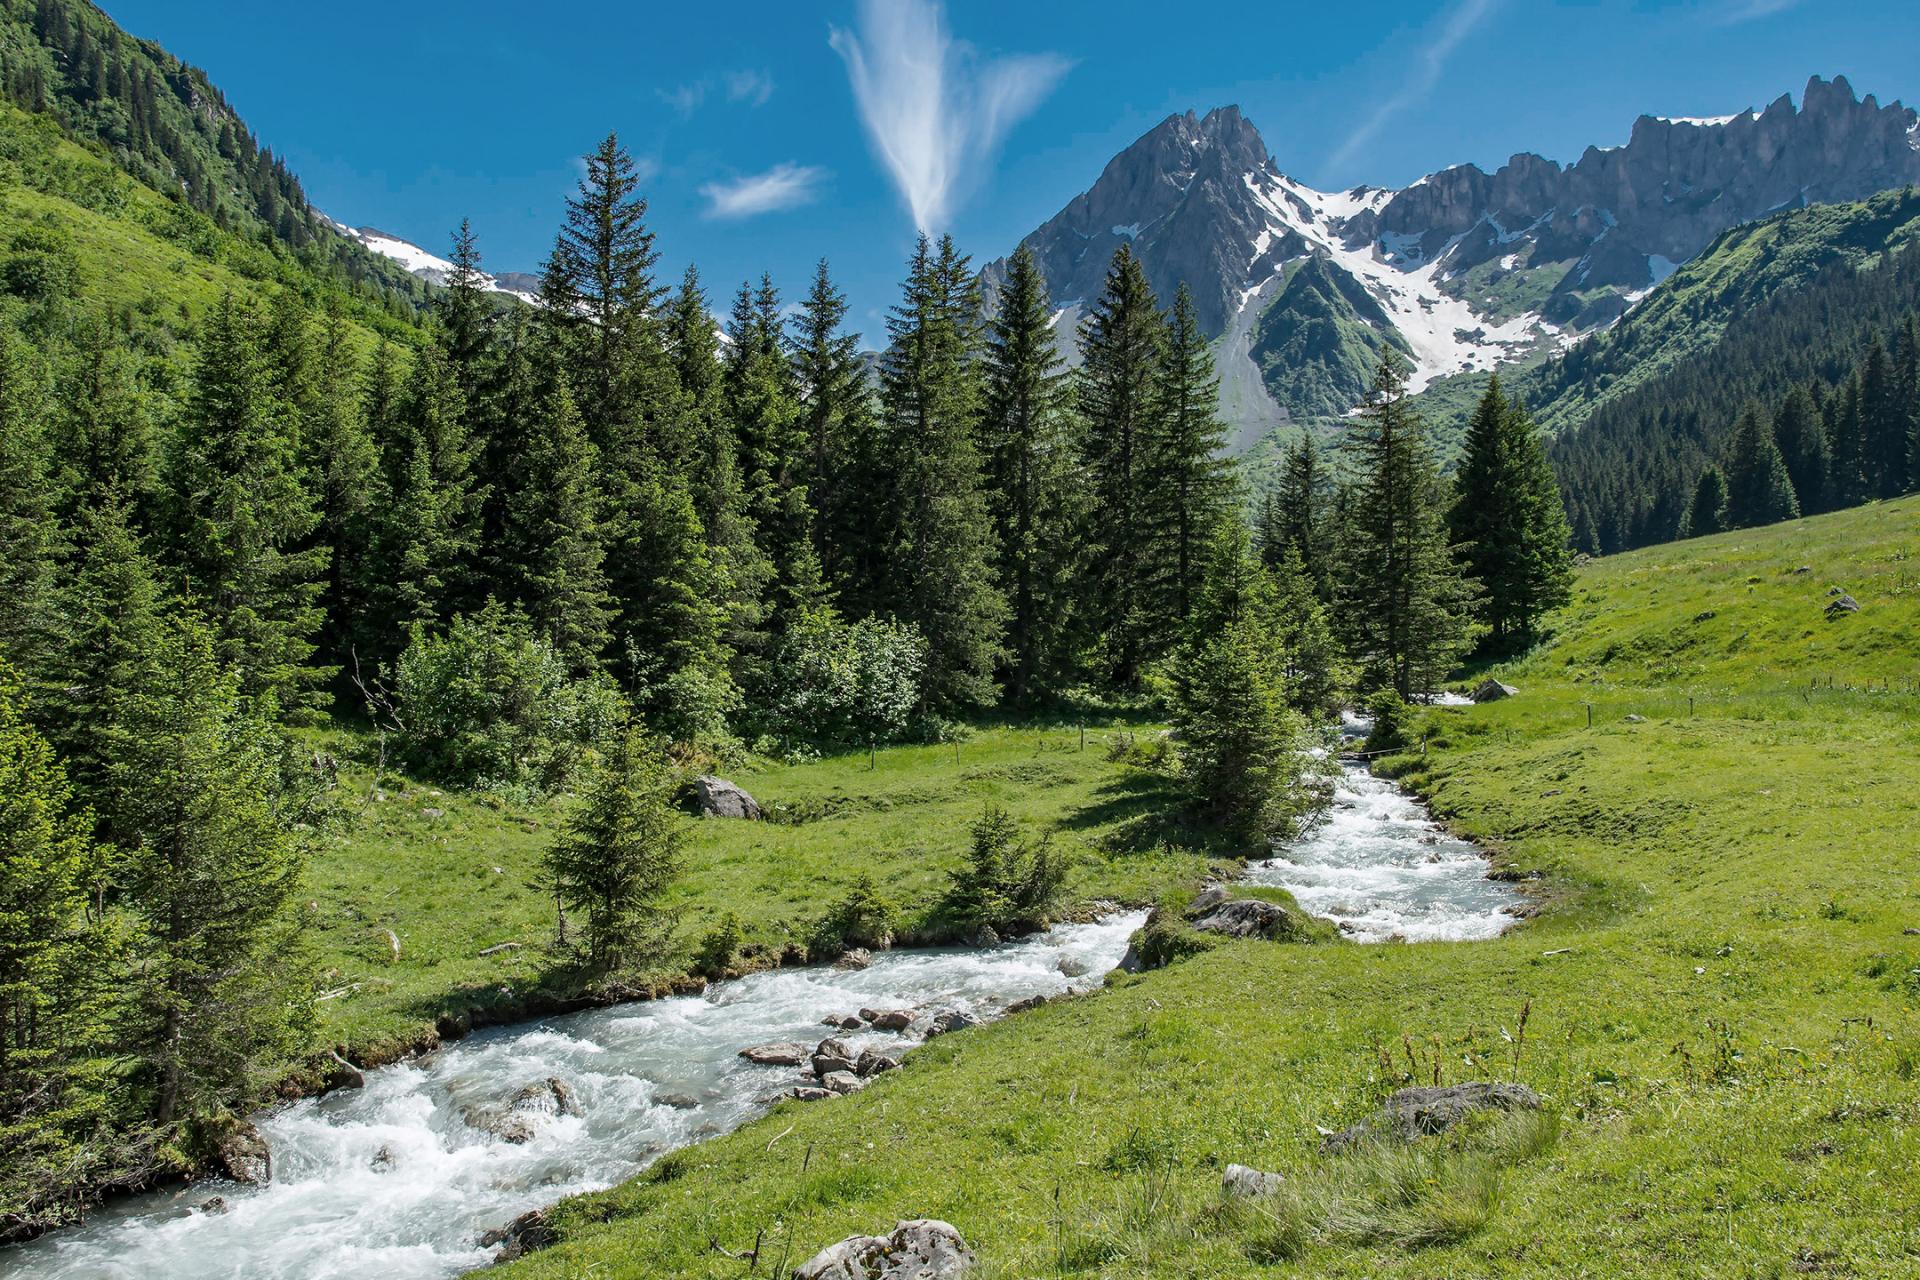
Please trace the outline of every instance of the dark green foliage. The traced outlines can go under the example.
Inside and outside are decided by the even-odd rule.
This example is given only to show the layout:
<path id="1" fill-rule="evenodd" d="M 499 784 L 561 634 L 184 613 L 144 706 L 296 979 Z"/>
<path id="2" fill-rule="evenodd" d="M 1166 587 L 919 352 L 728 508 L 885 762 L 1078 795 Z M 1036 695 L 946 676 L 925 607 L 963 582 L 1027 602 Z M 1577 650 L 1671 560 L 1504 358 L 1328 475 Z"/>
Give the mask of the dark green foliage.
<path id="1" fill-rule="evenodd" d="M 1165 326 L 1139 260 L 1124 243 L 1115 254 L 1104 291 L 1080 329 L 1082 363 L 1077 375 L 1078 403 L 1085 425 L 1086 482 L 1089 492 L 1088 564 L 1083 595 L 1087 631 L 1100 654 L 1103 675 L 1122 687 L 1138 684 L 1147 661 L 1165 652 L 1172 640 L 1153 610 L 1153 531 L 1147 495 L 1157 428 L 1156 374 L 1161 365 Z"/>
<path id="2" fill-rule="evenodd" d="M 522 462 L 523 482 L 508 499 L 500 560 L 514 600 L 540 634 L 575 668 L 588 669 L 609 645 L 610 599 L 606 587 L 599 496 L 594 480 L 598 455 L 586 436 L 565 383 L 554 384 Z"/>
<path id="3" fill-rule="evenodd" d="M 213 633 L 188 615 L 169 620 L 136 688 L 120 705 L 118 749 L 110 774 L 110 826 L 125 843 L 114 874 L 139 925 L 141 964 L 128 989 L 140 1013 L 127 1046 L 139 1055 L 157 1122 L 214 1114 L 249 1098 L 261 1083 L 257 1074 L 302 1044 L 310 1011 L 311 984 L 296 962 L 290 907 L 306 850 L 296 825 L 310 817 L 286 785 L 285 744 L 262 708 L 245 696 L 241 675 L 218 661 Z"/>
<path id="4" fill-rule="evenodd" d="M 673 777 L 662 749 L 635 726 L 615 734 L 605 756 L 588 771 L 577 806 L 546 856 L 545 867 L 565 908 L 585 914 L 588 963 L 597 970 L 641 969 L 665 958 L 675 917 L 660 901 L 679 870 L 682 820 L 672 805 Z"/>
<path id="5" fill-rule="evenodd" d="M 11 1231 L 55 1224 L 73 1212 L 61 1193 L 72 1181 L 103 1176 L 118 1157 L 110 1136 L 117 1106 L 110 1060 L 115 972 L 122 952 L 121 931 L 91 908 L 106 872 L 106 854 L 92 840 L 90 816 L 75 804 L 68 781 L 49 744 L 27 722 L 24 694 L 14 670 L 0 660 L 0 1223 Z"/>
<path id="6" fill-rule="evenodd" d="M 1683 515 L 1679 532 L 1682 537 L 1697 537 L 1719 532 L 1729 527 L 1727 522 L 1728 492 L 1725 477 L 1719 467 L 1710 465 L 1701 474 Z"/>
<path id="7" fill-rule="evenodd" d="M 233 666 L 249 696 L 273 695 L 286 713 L 322 705 L 326 699 L 316 687 L 328 673 L 313 663 L 327 559 L 327 549 L 309 544 L 319 520 L 296 449 L 291 407 L 276 397 L 259 341 L 260 317 L 228 294 L 208 318 L 200 343 L 186 425 L 175 438 L 170 464 L 173 540 L 181 590 L 206 610 L 224 664 Z"/>
<path id="8" fill-rule="evenodd" d="M 808 948 L 810 958 L 827 959 L 839 956 L 851 948 L 883 949 L 892 946 L 898 915 L 897 907 L 881 894 L 870 875 L 862 872 L 845 896 L 830 909 L 815 926 L 809 939 Z"/>
<path id="9" fill-rule="evenodd" d="M 1349 651 L 1373 679 L 1392 686 L 1404 699 L 1436 689 L 1471 640 L 1468 614 L 1472 585 L 1455 567 L 1448 549 L 1444 496 L 1419 415 L 1406 403 L 1402 368 L 1390 355 L 1380 366 L 1371 395 L 1346 440 L 1356 478 L 1343 531 L 1341 620 L 1349 635 Z"/>
<path id="10" fill-rule="evenodd" d="M 894 613 L 917 627 L 928 645 L 927 691 L 930 708 L 945 715 L 993 704 L 998 694 L 992 676 L 1002 657 L 1007 607 L 991 568 L 996 549 L 975 436 L 981 389 L 978 347 L 979 298 L 967 261 L 947 236 L 935 247 L 922 235 L 911 260 L 902 300 L 888 317 L 889 345 L 882 362 L 883 450 L 892 489 L 882 517 L 889 531 L 887 590 Z"/>
<path id="11" fill-rule="evenodd" d="M 1018 822 L 1005 810 L 989 805 L 971 829 L 971 843 L 966 863 L 953 873 L 951 886 L 941 908 L 945 916 L 965 928 L 985 926 L 1003 934 L 1026 931 L 1043 926 L 1063 890 L 1068 867 L 1065 856 L 1054 849 L 1048 836 L 1036 841 L 1022 841 Z"/>
<path id="12" fill-rule="evenodd" d="M 1561 496 L 1532 420 L 1523 407 L 1507 399 L 1497 377 L 1491 379 L 1469 426 L 1448 518 L 1449 536 L 1464 573 L 1482 586 L 1475 613 L 1486 628 L 1488 646 L 1501 650 L 1533 639 L 1539 618 L 1568 600 L 1572 575 L 1569 529 Z"/>
<path id="13" fill-rule="evenodd" d="M 434 624 L 478 605 L 481 506 L 486 494 L 476 475 L 478 448 L 467 427 L 465 398 L 441 342 L 435 341 L 419 351 L 396 406 L 388 436 L 382 443 L 386 485 L 377 533 L 378 576 L 373 590 L 374 610 L 386 645 L 391 646 L 413 624 Z"/>
<path id="14" fill-rule="evenodd" d="M 926 645 L 912 625 L 870 616 L 849 625 L 830 606 L 804 611 L 790 620 L 776 656 L 771 683 L 774 724 L 782 733 L 800 738 L 855 745 L 897 741 L 905 736 L 925 698 Z"/>
<path id="15" fill-rule="evenodd" d="M 1012 257 L 984 357 L 986 384 L 980 443 L 998 547 L 998 573 L 1009 605 L 1006 680 L 1010 697 L 1020 702 L 1045 689 L 1060 687 L 1075 665 L 1072 647 L 1081 523 L 1086 516 L 1078 471 L 1077 422 L 1070 409 L 1064 363 L 1057 351 L 1051 325 L 1052 304 L 1032 252 L 1023 246 Z"/>
<path id="16" fill-rule="evenodd" d="M 1902 403 L 1900 378 L 1884 343 L 1876 335 L 1860 365 L 1860 427 L 1862 435 L 1862 465 L 1868 480 L 1868 497 L 1894 497 L 1907 489 L 1907 460 L 1909 449 L 1909 406 Z"/>
<path id="17" fill-rule="evenodd" d="M 1219 385 L 1208 344 L 1199 327 L 1191 293 L 1181 285 L 1168 318 L 1154 388 L 1158 420 L 1150 452 L 1147 481 L 1147 520 L 1158 581 L 1161 617 L 1177 625 L 1186 621 L 1198 587 L 1206 552 L 1232 496 L 1229 465 L 1221 455 L 1226 443 L 1226 430 L 1218 415 Z"/>
<path id="18" fill-rule="evenodd" d="M 1394 689 L 1381 689 L 1369 697 L 1365 705 L 1371 726 L 1363 747 L 1369 751 L 1386 751 L 1402 749 L 1409 744 L 1410 708 Z"/>
<path id="19" fill-rule="evenodd" d="M 1785 397 L 1773 422 L 1774 438 L 1787 470 L 1800 509 L 1803 514 L 1813 514 L 1827 509 L 1828 472 L 1830 468 L 1829 447 L 1823 423 L 1811 395 L 1805 387 L 1794 387 Z"/>
<path id="20" fill-rule="evenodd" d="M 860 335 L 842 330 L 847 308 L 845 297 L 833 284 L 824 258 L 819 264 L 801 309 L 791 347 L 792 375 L 800 402 L 805 438 L 804 486 L 812 507 L 812 529 L 820 576 L 829 587 L 870 597 L 874 571 L 862 501 L 872 482 L 866 474 L 873 445 L 872 396 L 858 346 Z"/>
<path id="21" fill-rule="evenodd" d="M 1333 527 L 1331 511 L 1333 483 L 1312 432 L 1303 430 L 1286 452 L 1277 484 L 1262 498 L 1256 532 L 1261 555 L 1269 567 L 1278 567 L 1290 546 L 1300 558 L 1302 568 L 1323 600 L 1330 598 Z"/>
<path id="22" fill-rule="evenodd" d="M 1797 517 L 1800 512 L 1793 485 L 1764 409 L 1752 404 L 1742 415 L 1731 444 L 1726 467 L 1726 496 L 1725 525 L 1731 528 L 1751 527 Z"/>
<path id="23" fill-rule="evenodd" d="M 30 377 L 24 345 L 10 333 L 0 332 L 0 598 L 7 602 L 0 609 L 0 659 L 31 669 L 43 659 L 53 578 L 56 533 L 48 493 L 50 461 L 40 399 Z"/>

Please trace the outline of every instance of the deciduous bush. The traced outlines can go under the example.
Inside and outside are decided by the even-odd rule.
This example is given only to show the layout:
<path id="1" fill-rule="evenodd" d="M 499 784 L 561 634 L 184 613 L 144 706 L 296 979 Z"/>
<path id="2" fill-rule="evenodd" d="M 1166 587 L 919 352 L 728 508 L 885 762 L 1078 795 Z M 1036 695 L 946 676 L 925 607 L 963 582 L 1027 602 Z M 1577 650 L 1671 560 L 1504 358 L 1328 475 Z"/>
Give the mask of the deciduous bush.
<path id="1" fill-rule="evenodd" d="M 778 652 L 774 675 L 774 717 L 780 730 L 795 736 L 848 742 L 895 741 L 906 735 L 923 698 L 927 649 L 920 632 L 910 624 L 869 618 L 848 624 L 830 609 L 809 610 L 791 627 Z"/>

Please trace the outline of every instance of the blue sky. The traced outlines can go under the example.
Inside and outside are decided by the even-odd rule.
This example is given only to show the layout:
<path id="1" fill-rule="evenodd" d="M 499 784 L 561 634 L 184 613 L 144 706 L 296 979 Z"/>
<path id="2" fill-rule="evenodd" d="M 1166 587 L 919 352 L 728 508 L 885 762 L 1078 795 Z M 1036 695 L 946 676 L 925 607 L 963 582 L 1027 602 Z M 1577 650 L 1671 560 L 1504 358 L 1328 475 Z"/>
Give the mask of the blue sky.
<path id="1" fill-rule="evenodd" d="M 577 174 L 574 158 L 613 128 L 642 162 L 666 275 L 695 260 L 720 306 L 742 278 L 770 270 L 789 296 L 801 292 L 815 259 L 825 255 L 855 304 L 851 322 L 873 338 L 920 220 L 953 232 L 979 263 L 1001 254 L 1092 182 L 1108 157 L 1171 112 L 1238 102 L 1287 172 L 1321 189 L 1404 182 L 1467 160 L 1491 168 L 1522 149 L 1569 162 L 1587 145 L 1623 142 L 1636 114 L 1720 115 L 1800 91 L 1809 75 L 1845 73 L 1861 95 L 1920 100 L 1920 6 L 1904 0 L 1452 0 L 1448 3 L 962 0 L 943 14 L 926 0 L 525 4 L 336 0 L 322 7 L 193 0 L 103 0 L 122 26 L 205 68 L 264 140 L 290 160 L 317 205 L 344 222 L 373 225 L 441 253 L 457 220 L 472 217 L 489 268 L 538 270 Z M 939 90 L 920 68 L 944 68 Z"/>

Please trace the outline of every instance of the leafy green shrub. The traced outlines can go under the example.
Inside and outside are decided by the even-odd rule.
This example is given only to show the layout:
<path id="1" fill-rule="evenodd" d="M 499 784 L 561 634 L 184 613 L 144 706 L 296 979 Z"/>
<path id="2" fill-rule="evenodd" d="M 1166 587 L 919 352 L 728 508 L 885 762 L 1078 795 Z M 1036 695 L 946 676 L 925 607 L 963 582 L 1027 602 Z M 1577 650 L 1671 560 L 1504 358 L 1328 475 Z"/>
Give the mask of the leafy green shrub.
<path id="1" fill-rule="evenodd" d="M 943 915 L 963 926 L 985 925 L 1003 933 L 1043 925 L 1064 889 L 1068 866 L 1065 856 L 1054 849 L 1048 836 L 1032 843 L 1019 840 L 1018 824 L 1009 813 L 990 804 L 972 828 L 972 840 L 967 862 L 951 876 L 951 886 L 943 904 Z"/>
<path id="2" fill-rule="evenodd" d="M 693 967 L 696 972 L 711 979 L 723 978 L 734 964 L 744 939 L 744 929 L 738 916 L 730 911 L 724 914 L 720 922 L 704 936 L 697 950 Z"/>
<path id="3" fill-rule="evenodd" d="M 913 625 L 871 618 L 847 624 L 831 608 L 806 611 L 788 630 L 775 659 L 773 714 L 778 727 L 795 736 L 847 742 L 896 741 L 907 734 L 923 695 L 927 644 Z"/>
<path id="4" fill-rule="evenodd" d="M 1366 711 L 1373 724 L 1364 745 L 1368 751 L 1397 750 L 1408 745 L 1409 708 L 1394 689 L 1387 688 L 1375 693 L 1367 700 Z"/>
<path id="5" fill-rule="evenodd" d="M 526 620 L 491 601 L 478 614 L 453 618 L 444 633 L 432 634 L 417 625 L 394 670 L 394 700 L 403 758 L 408 764 L 444 781 L 483 789 L 545 791 L 562 785 L 583 750 L 608 739 L 622 720 L 621 698 L 607 677 L 575 678 L 552 645 L 534 635 Z"/>
<path id="6" fill-rule="evenodd" d="M 7 256 L 0 262 L 0 283 L 7 292 L 31 302 L 41 302 L 72 296 L 79 276 L 78 261 L 66 237 L 51 231 L 38 228 L 28 228 L 16 234 L 9 243 Z"/>
<path id="7" fill-rule="evenodd" d="M 809 954 L 818 960 L 840 955 L 850 948 L 885 948 L 892 944 L 897 915 L 895 906 L 880 894 L 870 874 L 862 873 L 855 882 L 847 896 L 834 905 L 816 926 L 809 941 Z"/>

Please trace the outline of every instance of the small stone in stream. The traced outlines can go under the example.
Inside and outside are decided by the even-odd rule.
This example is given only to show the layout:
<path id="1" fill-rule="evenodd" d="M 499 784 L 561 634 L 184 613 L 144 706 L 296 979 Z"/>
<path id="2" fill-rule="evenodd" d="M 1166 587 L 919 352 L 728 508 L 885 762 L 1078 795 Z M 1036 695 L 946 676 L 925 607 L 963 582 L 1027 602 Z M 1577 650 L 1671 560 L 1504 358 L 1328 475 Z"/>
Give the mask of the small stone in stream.
<path id="1" fill-rule="evenodd" d="M 983 1020 L 974 1014 L 961 1010 L 949 1010 L 935 1016 L 927 1033 L 929 1037 L 941 1035 L 975 1026 L 981 1025 Z"/>
<path id="2" fill-rule="evenodd" d="M 1007 1008 L 1007 1013 L 1012 1014 L 1022 1013 L 1049 1003 L 1046 995 L 1034 995 L 1012 1003 Z"/>
<path id="3" fill-rule="evenodd" d="M 860 1016 L 846 1014 L 832 1014 L 823 1019 L 822 1025 L 842 1030 L 858 1030 L 864 1025 Z"/>
<path id="4" fill-rule="evenodd" d="M 1223 1177 L 1223 1189 L 1228 1198 L 1261 1198 L 1278 1192 L 1284 1184 L 1284 1178 L 1278 1174 L 1259 1170 L 1239 1164 L 1228 1164 Z"/>
<path id="5" fill-rule="evenodd" d="M 900 1221 L 890 1236 L 852 1236 L 826 1249 L 794 1269 L 791 1280 L 956 1280 L 970 1270 L 977 1260 L 957 1230 L 945 1221 L 924 1220 Z"/>
<path id="6" fill-rule="evenodd" d="M 872 966 L 873 960 L 871 952 L 864 948 L 854 948 L 844 953 L 835 963 L 834 968 L 842 970 L 863 970 Z"/>
<path id="7" fill-rule="evenodd" d="M 1373 1136 L 1394 1136 L 1408 1141 L 1447 1130 L 1470 1114 L 1485 1110 L 1537 1110 L 1542 1106 L 1539 1096 L 1523 1085 L 1501 1082 L 1470 1082 L 1448 1086 L 1427 1086 L 1402 1089 L 1391 1094 L 1378 1114 L 1324 1140 L 1321 1150 L 1335 1153 Z"/>
<path id="8" fill-rule="evenodd" d="M 658 1096 L 655 1101 L 661 1105 L 676 1110 L 689 1110 L 696 1109 L 699 1105 L 699 1100 L 689 1094 L 681 1093 L 666 1093 Z"/>
<path id="9" fill-rule="evenodd" d="M 822 1077 L 836 1071 L 851 1071 L 857 1057 L 849 1044 L 838 1038 L 830 1037 L 820 1042 L 811 1056 L 810 1064 L 815 1074 Z"/>
<path id="10" fill-rule="evenodd" d="M 226 1213 L 229 1207 L 224 1197 L 214 1196 L 203 1202 L 198 1206 L 201 1213 L 212 1216 Z"/>
<path id="11" fill-rule="evenodd" d="M 865 1078 L 900 1068 L 900 1059 L 871 1046 L 862 1051 L 855 1065 L 855 1075 Z"/>
<path id="12" fill-rule="evenodd" d="M 551 1114 L 579 1116 L 584 1113 L 570 1086 L 555 1076 L 526 1085 L 516 1092 L 510 1103 L 510 1109 L 515 1112 L 540 1115 Z"/>
<path id="13" fill-rule="evenodd" d="M 384 1173 L 392 1170 L 397 1162 L 395 1154 L 390 1145 L 383 1144 L 376 1151 L 370 1162 L 371 1171 Z"/>
<path id="14" fill-rule="evenodd" d="M 808 1059 L 808 1051 L 804 1045 L 794 1042 L 778 1042 L 754 1046 L 741 1050 L 738 1056 L 757 1065 L 792 1067 L 802 1065 Z"/>
<path id="15" fill-rule="evenodd" d="M 812 1101 L 823 1100 L 837 1096 L 832 1090 L 820 1086 L 795 1086 L 790 1095 L 794 1099 L 804 1101 Z"/>
<path id="16" fill-rule="evenodd" d="M 850 1070 L 829 1072 L 821 1078 L 821 1085 L 835 1094 L 846 1095 L 857 1091 L 865 1086 L 866 1079 Z"/>
<path id="17" fill-rule="evenodd" d="M 1469 696 L 1474 703 L 1486 703 L 1505 699 L 1518 695 L 1519 689 L 1489 677 L 1475 688 Z"/>
<path id="18" fill-rule="evenodd" d="M 1082 957 L 1074 955 L 1062 955 L 1057 962 L 1057 969 L 1064 976 L 1070 978 L 1082 977 L 1090 971 L 1090 964 Z"/>
<path id="19" fill-rule="evenodd" d="M 860 1011 L 860 1018 L 878 1030 L 889 1031 L 904 1031 L 912 1025 L 914 1015 L 912 1011 L 903 1009 L 889 1010 L 864 1009 Z"/>
<path id="20" fill-rule="evenodd" d="M 982 949 L 989 948 L 999 945 L 1001 939 L 998 933 L 990 925 L 980 924 L 965 935 L 962 940 L 966 946 Z"/>

